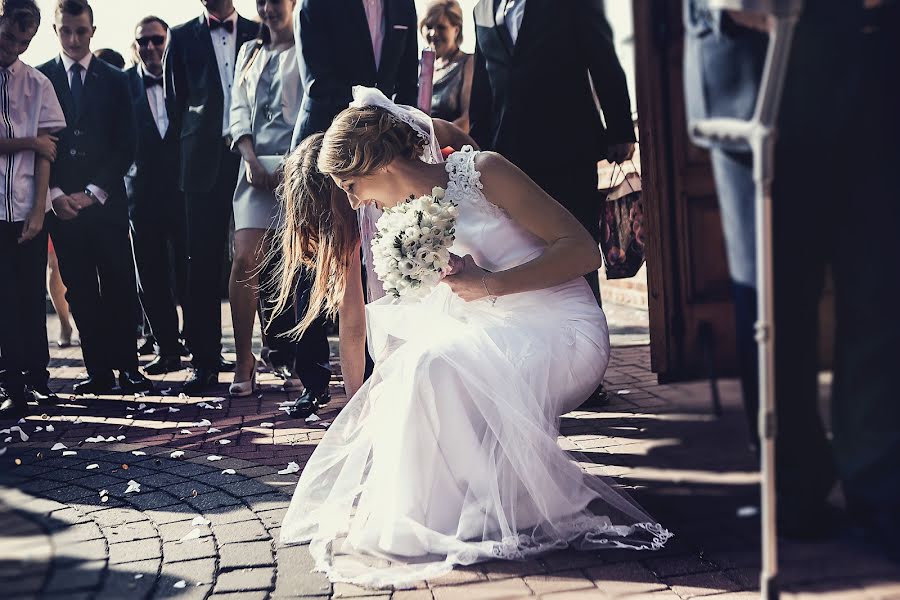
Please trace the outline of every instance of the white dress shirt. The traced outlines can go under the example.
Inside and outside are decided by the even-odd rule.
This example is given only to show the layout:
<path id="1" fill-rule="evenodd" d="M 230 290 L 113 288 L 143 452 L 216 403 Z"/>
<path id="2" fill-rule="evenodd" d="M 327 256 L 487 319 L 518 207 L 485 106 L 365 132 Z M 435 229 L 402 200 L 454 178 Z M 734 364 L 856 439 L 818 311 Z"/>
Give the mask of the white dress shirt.
<path id="1" fill-rule="evenodd" d="M 7 68 L 0 67 L 0 138 L 20 138 L 37 136 L 40 128 L 55 132 L 67 127 L 64 115 L 51 81 L 39 71 L 17 60 Z M 35 182 L 34 178 L 35 156 L 34 151 L 23 151 L 7 155 L 0 155 L 0 220 L 8 222 L 25 221 L 35 203 Z"/>
<path id="2" fill-rule="evenodd" d="M 231 103 L 231 92 L 234 79 L 235 69 L 237 29 L 237 11 L 233 11 L 231 15 L 221 22 L 233 22 L 233 30 L 230 34 L 223 28 L 219 28 L 214 31 L 210 31 L 213 46 L 217 62 L 224 99 L 222 135 L 225 136 L 229 134 L 230 126 L 229 116 Z M 208 11 L 204 11 L 204 15 L 208 22 L 212 18 Z"/>
<path id="3" fill-rule="evenodd" d="M 513 43 L 515 45 L 524 16 L 526 0 L 503 0 L 500 4 L 496 16 L 496 22 L 499 24 L 504 24 L 508 30 Z"/>
<path id="4" fill-rule="evenodd" d="M 72 68 L 77 62 L 63 53 L 61 56 L 62 62 L 68 76 L 70 88 L 72 84 L 74 71 Z M 97 185 L 93 184 L 88 184 L 85 189 L 89 190 L 96 196 L 99 203 L 104 205 L 108 197 L 108 193 Z M 86 80 L 86 76 L 92 60 L 93 56 L 90 52 L 84 57 L 78 61 L 82 68 L 80 74 L 83 84 Z M 52 188 L 50 191 L 50 200 L 52 201 L 65 194 L 61 188 Z M 77 193 L 83 190 L 73 190 L 69 193 Z"/>
<path id="5" fill-rule="evenodd" d="M 376 68 L 379 68 L 382 49 L 384 38 L 384 7 L 383 0 L 362 0 L 364 7 L 369 28 Z"/>
<path id="6" fill-rule="evenodd" d="M 146 93 L 149 105 L 161 137 L 165 137 L 169 124 L 169 119 L 166 107 L 163 86 L 159 85 L 146 88 Z M 162 81 L 162 75 L 156 76 L 146 71 L 142 63 L 139 68 L 139 72 L 141 76 L 155 79 Z"/>

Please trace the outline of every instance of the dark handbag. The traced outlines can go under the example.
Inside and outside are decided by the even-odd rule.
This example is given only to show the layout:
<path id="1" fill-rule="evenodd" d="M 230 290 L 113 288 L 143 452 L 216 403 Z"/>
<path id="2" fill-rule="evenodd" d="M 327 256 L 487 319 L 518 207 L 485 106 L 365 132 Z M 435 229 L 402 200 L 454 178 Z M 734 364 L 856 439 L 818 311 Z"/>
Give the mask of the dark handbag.
<path id="1" fill-rule="evenodd" d="M 625 173 L 621 165 L 614 165 L 608 188 L 600 191 L 605 193 L 604 208 L 600 222 L 601 238 L 600 242 L 607 279 L 621 279 L 635 276 L 645 261 L 645 239 L 646 233 L 643 227 L 643 213 L 641 180 L 636 168 L 634 172 Z M 621 182 L 613 186 L 617 173 L 624 175 Z"/>

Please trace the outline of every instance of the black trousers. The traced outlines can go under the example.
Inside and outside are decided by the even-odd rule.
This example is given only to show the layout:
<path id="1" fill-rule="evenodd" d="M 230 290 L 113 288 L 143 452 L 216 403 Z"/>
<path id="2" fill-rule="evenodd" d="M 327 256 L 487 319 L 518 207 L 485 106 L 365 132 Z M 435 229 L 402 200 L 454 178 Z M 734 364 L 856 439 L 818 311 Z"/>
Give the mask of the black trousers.
<path id="1" fill-rule="evenodd" d="M 5 222 L 0 222 L 0 281 L 6 282 L 0 287 L 0 381 L 10 395 L 21 394 L 25 385 L 42 385 L 47 384 L 49 356 L 46 323 L 46 295 L 47 235 L 46 230 L 22 245 L 17 242 L 23 227 L 23 222 Z"/>
<path id="2" fill-rule="evenodd" d="M 221 336 L 222 332 L 221 303 L 224 287 L 224 267 L 233 197 L 238 175 L 240 157 L 229 150 L 223 141 L 221 148 L 221 166 L 213 189 L 203 193 L 186 192 L 185 197 L 188 257 L 187 280 L 187 293 L 185 309 L 185 332 L 194 367 L 216 370 L 221 352 Z"/>
<path id="3" fill-rule="evenodd" d="M 58 259 L 62 278 L 67 288 L 66 297 L 80 333 L 82 352 L 86 369 L 91 376 L 106 376 L 112 369 L 133 371 L 138 368 L 133 315 L 137 312 L 137 299 L 133 257 L 124 199 L 110 198 L 105 205 L 96 204 L 85 209 L 73 220 L 64 221 L 48 214 L 49 231 L 52 236 Z"/>
<path id="4" fill-rule="evenodd" d="M 597 167 L 596 162 L 585 161 L 557 167 L 551 166 L 537 168 L 523 169 L 540 187 L 572 213 L 599 245 L 600 239 L 600 220 L 602 212 L 601 196 L 598 190 Z M 598 272 L 591 272 L 584 276 L 593 291 L 598 303 L 601 303 Z"/>
<path id="5" fill-rule="evenodd" d="M 173 183 L 171 187 L 143 200 L 157 204 L 152 210 L 147 207 L 136 207 L 131 219 L 132 237 L 138 273 L 138 288 L 141 305 L 149 323 L 151 332 L 156 341 L 163 356 L 177 356 L 179 352 L 179 323 L 177 309 L 177 290 L 184 290 L 187 274 L 187 257 L 184 202 L 182 194 Z"/>

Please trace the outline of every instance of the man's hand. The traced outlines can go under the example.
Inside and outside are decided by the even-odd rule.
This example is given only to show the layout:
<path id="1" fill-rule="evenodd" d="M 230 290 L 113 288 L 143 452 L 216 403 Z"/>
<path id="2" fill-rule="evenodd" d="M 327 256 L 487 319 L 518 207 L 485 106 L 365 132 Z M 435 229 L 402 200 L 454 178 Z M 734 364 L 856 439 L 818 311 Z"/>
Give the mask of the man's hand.
<path id="1" fill-rule="evenodd" d="M 621 164 L 627 160 L 631 159 L 634 153 L 635 147 L 635 143 L 624 143 L 620 144 L 612 144 L 608 146 L 606 156 L 607 160 L 611 163 Z"/>
<path id="2" fill-rule="evenodd" d="M 64 195 L 58 197 L 52 201 L 54 213 L 62 220 L 71 220 L 77 217 L 78 215 L 79 208 L 73 199 L 69 195 Z"/>
<path id="3" fill-rule="evenodd" d="M 44 217 L 45 214 L 43 210 L 32 210 L 26 218 L 23 224 L 23 228 L 20 236 L 18 240 L 18 244 L 22 244 L 35 238 L 43 229 Z"/>
<path id="4" fill-rule="evenodd" d="M 37 154 L 50 162 L 54 162 L 57 156 L 57 146 L 58 138 L 48 134 L 43 134 L 33 138 L 33 149 Z"/>
<path id="5" fill-rule="evenodd" d="M 257 159 L 252 161 L 246 162 L 246 177 L 251 186 L 262 189 L 268 190 L 270 185 L 270 174 Z"/>
<path id="6" fill-rule="evenodd" d="M 95 199 L 82 192 L 78 192 L 80 193 L 71 194 L 70 198 L 79 211 L 92 205 L 96 203 Z"/>

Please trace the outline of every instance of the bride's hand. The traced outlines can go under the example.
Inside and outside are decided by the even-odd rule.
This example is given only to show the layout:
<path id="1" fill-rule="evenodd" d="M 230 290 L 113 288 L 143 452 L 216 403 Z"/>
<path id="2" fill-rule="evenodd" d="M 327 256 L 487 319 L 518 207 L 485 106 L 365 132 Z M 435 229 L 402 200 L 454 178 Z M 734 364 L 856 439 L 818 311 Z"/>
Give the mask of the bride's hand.
<path id="1" fill-rule="evenodd" d="M 483 283 L 483 276 L 489 272 L 477 265 L 470 254 L 462 258 L 456 257 L 451 257 L 451 274 L 447 275 L 443 280 L 459 297 L 468 302 L 484 298 L 488 296 Z"/>

